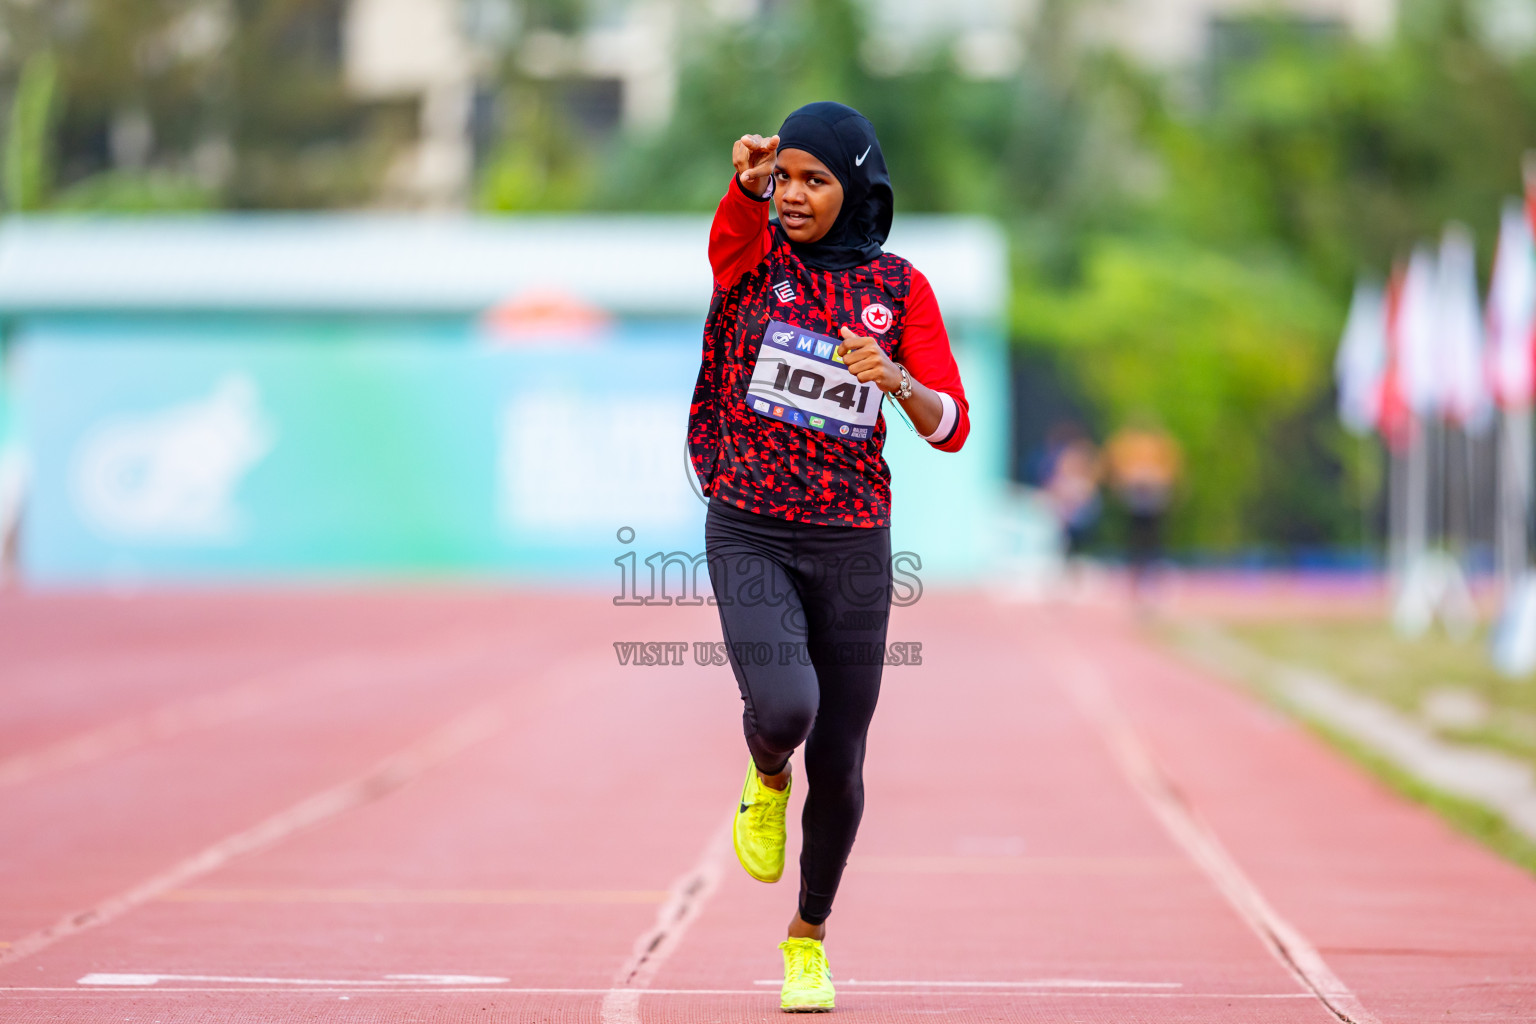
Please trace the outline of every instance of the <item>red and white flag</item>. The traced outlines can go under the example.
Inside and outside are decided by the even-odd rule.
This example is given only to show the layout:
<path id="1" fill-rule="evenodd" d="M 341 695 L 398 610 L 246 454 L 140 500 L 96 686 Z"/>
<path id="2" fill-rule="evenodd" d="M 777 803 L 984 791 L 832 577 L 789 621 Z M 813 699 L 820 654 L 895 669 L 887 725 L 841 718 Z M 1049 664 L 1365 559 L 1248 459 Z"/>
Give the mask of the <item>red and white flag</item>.
<path id="1" fill-rule="evenodd" d="M 1485 318 L 1488 343 L 1489 369 L 1494 394 L 1501 407 L 1510 408 L 1528 406 L 1536 393 L 1536 350 L 1536 247 L 1531 222 L 1520 202 L 1512 200 L 1504 204 Z"/>
<path id="2" fill-rule="evenodd" d="M 1402 451 L 1409 445 L 1413 429 L 1413 417 L 1406 400 L 1402 383 L 1402 319 L 1404 286 L 1407 278 L 1407 266 L 1400 262 L 1393 269 L 1385 294 L 1386 362 L 1380 383 L 1377 428 L 1386 443 L 1395 450 Z"/>
<path id="3" fill-rule="evenodd" d="M 1374 431 L 1381 417 L 1383 391 L 1382 386 L 1388 363 L 1386 303 L 1381 287 L 1363 280 L 1357 284 L 1335 361 L 1339 416 L 1345 427 L 1353 433 L 1363 435 Z"/>

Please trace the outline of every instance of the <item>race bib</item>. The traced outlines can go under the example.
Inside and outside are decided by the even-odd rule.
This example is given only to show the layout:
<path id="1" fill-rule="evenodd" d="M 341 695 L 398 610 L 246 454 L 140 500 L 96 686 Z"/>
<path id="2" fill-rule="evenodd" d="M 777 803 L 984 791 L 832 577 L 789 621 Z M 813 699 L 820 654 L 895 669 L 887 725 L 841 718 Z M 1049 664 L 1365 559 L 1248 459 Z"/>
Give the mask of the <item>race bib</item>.
<path id="1" fill-rule="evenodd" d="M 847 440 L 868 440 L 877 422 L 883 394 L 873 383 L 861 383 L 834 354 L 840 343 L 837 339 L 773 320 L 767 327 L 747 392 L 747 406 L 760 415 Z"/>

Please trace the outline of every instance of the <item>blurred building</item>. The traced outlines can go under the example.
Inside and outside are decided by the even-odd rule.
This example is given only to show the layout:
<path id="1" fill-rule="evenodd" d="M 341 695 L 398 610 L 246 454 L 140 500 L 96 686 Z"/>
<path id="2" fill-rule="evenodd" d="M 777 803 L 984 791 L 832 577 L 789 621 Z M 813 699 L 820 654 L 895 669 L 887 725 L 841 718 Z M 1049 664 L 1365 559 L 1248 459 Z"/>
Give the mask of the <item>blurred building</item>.
<path id="1" fill-rule="evenodd" d="M 682 21 L 750 16 L 752 5 L 684 0 L 637 0 L 592 4 L 580 25 L 545 25 L 526 18 L 522 5 L 501 0 L 350 0 L 345 12 L 343 59 L 348 86 L 361 98 L 384 101 L 409 99 L 419 104 L 419 141 L 400 157 L 388 180 L 392 193 L 431 206 L 458 206 L 467 194 L 473 171 L 477 115 L 504 76 L 561 82 L 567 115 L 590 134 L 607 135 L 622 127 L 649 127 L 665 121 L 670 114 L 677 71 L 677 35 Z"/>
<path id="2" fill-rule="evenodd" d="M 67 4 L 0 3 L 0 108 L 15 98 L 8 91 L 51 35 L 70 63 L 67 127 L 60 142 L 56 184 L 64 188 L 104 173 L 190 180 L 222 205 L 289 208 L 334 207 L 368 194 L 385 206 L 454 208 L 467 205 L 477 162 L 490 145 L 505 144 L 520 96 L 541 95 L 542 116 L 589 140 L 663 124 L 672 113 L 679 73 L 690 52 L 723 26 L 748 26 L 795 9 L 791 0 L 317 0 L 301 3 L 184 0 L 173 12 L 157 0 L 81 0 Z M 1256 21 L 1290 20 L 1308 32 L 1378 39 L 1390 34 L 1402 0 L 852 0 L 863 5 L 868 31 L 857 59 L 874 74 L 899 74 L 948 49 L 963 72 L 979 78 L 1006 78 L 1049 47 L 1115 47 L 1160 70 L 1200 69 L 1210 61 L 1246 60 L 1262 43 Z M 1479 0 L 1471 8 L 1487 39 L 1517 52 L 1536 43 L 1536 4 L 1528 0 Z M 389 163 L 381 183 L 376 173 L 382 156 Z"/>
<path id="3" fill-rule="evenodd" d="M 1029 37 L 1047 17 L 1072 19 L 1071 35 L 1082 46 L 1106 46 L 1121 50 L 1148 66 L 1167 69 L 1196 64 L 1221 47 L 1221 39 L 1231 26 L 1257 16 L 1295 20 L 1311 27 L 1343 29 L 1367 40 L 1384 37 L 1393 25 L 1399 0 L 1079 0 L 1075 3 L 1058 0 L 887 0 L 866 5 L 872 19 L 871 59 L 888 68 L 918 57 L 938 39 L 951 37 L 958 65 L 979 77 L 1003 77 L 1018 70 Z"/>
<path id="4" fill-rule="evenodd" d="M 524 5 L 501 0 L 348 0 L 341 34 L 346 81 L 358 98 L 383 101 L 407 100 L 419 106 L 419 139 L 400 156 L 388 179 L 388 197 L 414 205 L 455 206 L 466 198 L 474 167 L 477 103 L 487 102 L 498 79 L 507 76 L 560 83 L 566 116 L 586 132 L 600 137 L 621 129 L 653 127 L 670 116 L 680 60 L 689 40 L 712 26 L 749 21 L 773 9 L 775 0 L 608 0 L 587 5 L 582 21 L 565 25 L 529 18 Z M 1148 65 L 1166 69 L 1194 65 L 1211 55 L 1242 54 L 1244 24 L 1255 15 L 1289 18 L 1314 31 L 1345 31 L 1370 40 L 1390 32 L 1399 0 L 1090 0 L 1069 7 L 1079 45 L 1117 47 Z M 866 4 L 871 34 L 861 58 L 872 70 L 898 73 L 932 52 L 935 45 L 953 46 L 959 67 L 978 77 L 1006 77 L 1019 69 L 1030 34 L 1049 10 L 1049 0 L 885 0 Z"/>
<path id="5" fill-rule="evenodd" d="M 472 170 L 471 120 L 476 79 L 488 72 L 486 55 L 471 44 L 458 0 L 351 0 L 345 12 L 342 53 L 347 85 L 357 97 L 375 101 L 410 100 L 419 104 L 419 141 L 398 158 L 388 177 L 390 190 L 420 199 L 430 205 L 456 205 L 464 200 Z"/>

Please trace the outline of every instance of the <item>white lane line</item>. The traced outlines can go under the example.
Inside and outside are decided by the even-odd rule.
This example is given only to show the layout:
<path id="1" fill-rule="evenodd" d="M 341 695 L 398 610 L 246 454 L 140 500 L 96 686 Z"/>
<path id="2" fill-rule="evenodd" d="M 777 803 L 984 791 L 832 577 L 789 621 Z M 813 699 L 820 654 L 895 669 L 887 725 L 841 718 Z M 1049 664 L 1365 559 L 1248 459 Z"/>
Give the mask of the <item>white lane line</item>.
<path id="1" fill-rule="evenodd" d="M 461 986 L 405 987 L 377 984 L 372 985 L 317 987 L 288 986 L 263 988 L 255 985 L 155 986 L 148 992 L 144 986 L 0 986 L 0 995 L 39 993 L 80 996 L 126 995 L 140 999 L 158 993 L 235 992 L 254 994 L 320 994 L 344 992 L 350 995 L 447 994 L 539 994 L 608 995 L 615 990 L 610 987 L 577 987 Z M 1312 992 L 1266 993 L 1071 990 L 930 988 L 861 990 L 860 998 L 965 995 L 976 997 L 1049 999 L 1057 997 L 1111 999 L 1146 999 L 1297 1000 L 1316 1001 Z M 762 996 L 762 989 L 694 989 L 648 988 L 641 991 L 648 996 L 686 996 L 711 995 Z"/>
<path id="2" fill-rule="evenodd" d="M 1188 871 L 1187 860 L 1182 857 L 1137 858 L 1093 857 L 964 856 L 924 855 L 905 856 L 853 855 L 848 867 L 861 873 L 926 874 L 1063 874 L 1080 875 L 1101 874 L 1152 875 Z"/>
<path id="3" fill-rule="evenodd" d="M 1098 731 L 1129 781 L 1169 834 L 1198 865 L 1276 959 L 1331 1012 L 1346 1024 L 1380 1024 L 1377 1018 L 1365 1009 L 1353 992 L 1332 972 L 1314 945 L 1272 907 L 1206 823 L 1184 799 L 1175 782 L 1156 762 L 1151 751 L 1114 699 L 1098 671 L 1080 656 L 1065 653 L 1060 662 L 1064 671 L 1054 674 L 1082 713 Z"/>
<path id="4" fill-rule="evenodd" d="M 667 902 L 659 909 L 655 925 L 636 940 L 633 953 L 616 975 L 614 986 L 606 990 L 601 1010 L 602 1024 L 640 1024 L 639 1001 L 660 968 L 674 950 L 717 886 L 731 846 L 731 818 L 710 836 L 699 859 L 691 869 L 674 884 Z"/>
<path id="5" fill-rule="evenodd" d="M 451 672 L 460 662 L 470 662 L 492 649 L 488 642 L 470 633 L 423 652 L 392 651 L 368 654 L 354 653 L 336 654 L 265 672 L 224 690 L 173 701 L 154 710 L 121 718 L 41 747 L 0 760 L 0 787 L 16 785 L 42 776 L 131 751 L 139 747 L 250 717 L 292 700 L 378 682 L 380 677 Z"/>
<path id="6" fill-rule="evenodd" d="M 183 889 L 170 891 L 159 897 L 162 902 L 193 903 L 406 904 L 526 904 L 549 905 L 623 904 L 660 904 L 668 898 L 669 893 L 661 890 L 417 890 L 395 889 Z"/>
<path id="7" fill-rule="evenodd" d="M 1178 989 L 1183 987 L 1181 982 L 1140 982 L 1069 979 L 1046 979 L 1011 981 L 908 980 L 871 980 L 837 979 L 836 986 L 878 986 L 988 988 L 1017 988 L 1021 989 L 1044 988 L 1069 989 Z M 755 980 L 753 984 L 765 986 L 779 986 L 782 980 Z"/>
<path id="8" fill-rule="evenodd" d="M 236 858 L 266 848 L 295 833 L 382 798 L 460 752 L 494 735 L 508 723 L 506 695 L 479 705 L 411 746 L 391 755 L 360 776 L 310 796 L 249 829 L 227 837 L 137 885 L 90 908 L 69 915 L 0 949 L 0 966 L 24 958 L 77 933 L 107 923 L 134 908 L 180 888 Z M 546 670 L 538 679 L 569 674 L 571 662 L 567 659 Z"/>
<path id="9" fill-rule="evenodd" d="M 347 979 L 315 979 L 177 974 L 125 973 L 89 973 L 76 981 L 80 986 L 155 986 L 161 981 L 219 982 L 245 984 L 328 986 L 377 986 L 394 983 L 401 984 L 423 984 L 464 986 L 500 985 L 511 980 L 506 978 L 469 975 L 443 975 L 419 974 L 387 975 L 380 979 L 351 980 Z"/>

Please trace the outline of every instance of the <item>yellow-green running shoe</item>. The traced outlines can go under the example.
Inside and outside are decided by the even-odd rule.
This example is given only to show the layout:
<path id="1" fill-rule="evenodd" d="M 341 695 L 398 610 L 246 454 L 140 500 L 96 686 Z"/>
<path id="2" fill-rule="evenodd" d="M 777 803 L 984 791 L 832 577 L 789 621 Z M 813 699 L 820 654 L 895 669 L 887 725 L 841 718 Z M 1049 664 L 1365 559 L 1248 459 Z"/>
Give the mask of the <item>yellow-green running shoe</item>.
<path id="1" fill-rule="evenodd" d="M 781 992 L 781 1009 L 785 1012 L 828 1012 L 833 1009 L 835 993 L 822 941 L 810 938 L 788 938 L 778 945 L 784 956 L 784 980 Z"/>
<path id="2" fill-rule="evenodd" d="M 755 766 L 750 760 L 738 811 L 733 822 L 733 843 L 739 861 L 748 874 L 759 881 L 770 883 L 778 881 L 783 873 L 786 840 L 785 817 L 790 788 L 788 783 L 782 791 L 776 791 L 762 784 Z"/>

